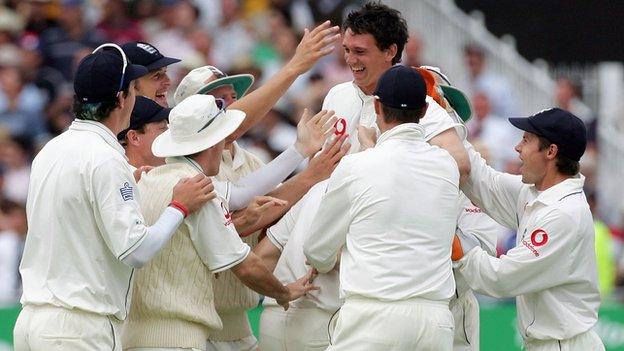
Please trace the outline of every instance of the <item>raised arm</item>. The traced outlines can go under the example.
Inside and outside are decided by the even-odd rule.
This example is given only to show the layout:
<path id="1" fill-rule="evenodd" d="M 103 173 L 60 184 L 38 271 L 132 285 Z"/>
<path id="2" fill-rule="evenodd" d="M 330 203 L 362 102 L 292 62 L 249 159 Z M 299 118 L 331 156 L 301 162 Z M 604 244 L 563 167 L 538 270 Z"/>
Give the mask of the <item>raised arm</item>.
<path id="1" fill-rule="evenodd" d="M 334 46 L 330 45 L 340 37 L 338 26 L 331 27 L 331 23 L 327 21 L 310 31 L 306 28 L 304 35 L 296 50 L 294 55 L 287 64 L 274 75 L 266 84 L 254 91 L 233 103 L 230 108 L 244 111 L 246 114 L 246 118 L 236 131 L 227 138 L 226 142 L 234 141 L 240 137 L 254 125 L 260 121 L 282 96 L 297 78 L 297 77 L 311 69 L 316 62 L 322 57 L 327 55 L 333 51 Z"/>

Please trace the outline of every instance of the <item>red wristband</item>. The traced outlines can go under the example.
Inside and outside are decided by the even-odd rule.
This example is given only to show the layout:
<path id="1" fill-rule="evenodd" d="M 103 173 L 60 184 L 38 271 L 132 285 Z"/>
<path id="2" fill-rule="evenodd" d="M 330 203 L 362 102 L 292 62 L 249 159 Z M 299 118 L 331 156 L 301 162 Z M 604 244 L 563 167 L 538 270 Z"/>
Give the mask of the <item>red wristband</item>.
<path id="1" fill-rule="evenodd" d="M 177 209 L 182 212 L 182 213 L 185 219 L 189 214 L 189 210 L 183 204 L 175 200 L 170 202 L 169 206 Z"/>

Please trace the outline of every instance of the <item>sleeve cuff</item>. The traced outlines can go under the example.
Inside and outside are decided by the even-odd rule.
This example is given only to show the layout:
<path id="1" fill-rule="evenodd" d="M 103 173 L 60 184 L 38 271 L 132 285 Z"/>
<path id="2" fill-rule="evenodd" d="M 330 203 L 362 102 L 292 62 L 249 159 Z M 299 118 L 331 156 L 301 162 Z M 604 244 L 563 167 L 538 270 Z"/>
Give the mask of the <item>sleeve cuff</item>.
<path id="1" fill-rule="evenodd" d="M 277 240 L 271 231 L 270 227 L 268 230 L 267 228 L 266 234 L 270 242 L 282 252 L 284 248 L 284 245 Z"/>
<path id="2" fill-rule="evenodd" d="M 251 251 L 251 249 L 249 245 L 245 244 L 246 248 L 244 252 L 240 257 L 228 264 L 220 266 L 216 268 L 210 268 L 210 271 L 214 273 L 218 273 L 229 269 L 237 265 L 246 259 L 249 254 Z"/>

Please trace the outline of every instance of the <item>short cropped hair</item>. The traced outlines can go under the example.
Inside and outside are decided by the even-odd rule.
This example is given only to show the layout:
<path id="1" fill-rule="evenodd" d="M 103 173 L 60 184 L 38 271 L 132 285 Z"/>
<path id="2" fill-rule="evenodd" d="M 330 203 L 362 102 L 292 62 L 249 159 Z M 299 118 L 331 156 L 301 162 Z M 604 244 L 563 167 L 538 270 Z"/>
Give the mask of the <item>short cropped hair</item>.
<path id="1" fill-rule="evenodd" d="M 350 29 L 355 34 L 370 34 L 374 37 L 377 47 L 381 50 L 386 50 L 393 44 L 397 44 L 397 52 L 392 61 L 392 65 L 401 62 L 402 53 L 409 36 L 407 24 L 399 11 L 391 8 L 378 2 L 368 2 L 363 7 L 348 14 L 343 24 L 343 30 Z"/>

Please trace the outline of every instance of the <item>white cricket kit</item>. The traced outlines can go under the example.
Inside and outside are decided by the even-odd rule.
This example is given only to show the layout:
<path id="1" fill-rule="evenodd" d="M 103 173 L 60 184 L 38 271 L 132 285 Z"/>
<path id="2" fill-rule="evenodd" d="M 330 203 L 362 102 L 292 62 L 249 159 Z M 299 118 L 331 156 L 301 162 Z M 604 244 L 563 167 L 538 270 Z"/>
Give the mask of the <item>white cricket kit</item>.
<path id="1" fill-rule="evenodd" d="M 268 229 L 266 234 L 269 239 L 282 253 L 273 274 L 284 284 L 291 282 L 308 273 L 310 266 L 305 265 L 306 258 L 303 252 L 303 248 L 311 228 L 314 224 L 313 219 L 318 210 L 321 200 L 327 189 L 328 179 L 313 186 L 303 198 L 298 202 L 273 226 Z M 338 271 L 331 271 L 325 274 L 318 275 L 314 280 L 314 284 L 319 285 L 322 289 L 309 292 L 305 296 L 290 303 L 290 307 L 301 308 L 319 308 L 332 313 L 336 311 L 342 304 L 339 294 Z M 266 297 L 264 301 L 264 306 L 279 306 L 274 298 Z"/>
<path id="2" fill-rule="evenodd" d="M 339 297 L 339 271 L 331 271 L 315 277 L 314 284 L 319 286 L 320 290 L 312 291 L 291 303 L 288 311 L 284 311 L 273 298 L 265 297 L 260 326 L 260 349 L 277 351 L 302 350 L 326 347 L 329 345 L 329 323 L 332 316 L 342 305 L 342 301 Z M 298 202 L 273 226 L 268 229 L 266 233 L 269 240 L 282 252 L 273 273 L 284 284 L 291 282 L 306 274 L 309 270 L 310 266 L 305 265 L 304 245 L 313 224 L 313 220 L 329 182 L 325 180 L 313 186 L 303 198 Z"/>
<path id="3" fill-rule="evenodd" d="M 133 269 L 120 261 L 139 245 L 148 231 L 140 211 L 135 181 L 124 155 L 124 150 L 110 130 L 100 123 L 87 121 L 75 120 L 68 131 L 50 141 L 33 161 L 27 207 L 29 229 L 20 270 L 25 285 L 21 302 L 25 305 L 51 305 L 70 309 L 75 308 L 102 315 L 113 315 L 120 320 L 125 319 L 130 299 L 131 278 Z"/>
<path id="4" fill-rule="evenodd" d="M 478 301 L 458 269 L 453 270 L 456 286 L 456 290 L 455 294 L 449 303 L 449 307 L 453 315 L 455 324 L 453 348 L 454 351 L 479 351 L 479 308 Z M 474 235 L 481 243 L 481 247 L 491 255 L 495 256 L 496 252 L 497 234 L 500 230 L 501 226 L 488 216 L 479 208 L 473 205 L 470 201 L 464 194 L 460 192 L 457 216 L 457 230 L 465 233 Z"/>
<path id="5" fill-rule="evenodd" d="M 181 347 L 205 349 L 207 339 L 212 331 L 220 329 L 222 325 L 214 305 L 213 286 L 213 273 L 229 269 L 243 261 L 250 252 L 250 247 L 242 242 L 232 223 L 228 207 L 229 183 L 213 180 L 216 196 L 186 218 L 166 246 L 145 266 L 137 272 L 132 309 L 124 329 L 123 343 L 126 348 L 157 347 Z M 166 159 L 166 164 L 152 170 L 143 176 L 139 183 L 139 188 L 142 195 L 142 206 L 146 221 L 153 222 L 168 204 L 174 187 L 180 179 L 195 176 L 204 172 L 195 161 L 186 157 L 171 157 Z"/>
<path id="6" fill-rule="evenodd" d="M 374 108 L 374 96 L 366 94 L 352 81 L 339 84 L 330 89 L 324 100 L 322 108 L 325 110 L 334 110 L 336 115 L 339 119 L 336 123 L 336 128 L 335 135 L 349 134 L 349 141 L 351 145 L 349 153 L 360 152 L 360 145 L 357 136 L 357 128 L 361 125 L 365 127 L 378 129 L 376 122 L 376 114 Z M 466 129 L 464 125 L 453 120 L 445 110 L 430 97 L 426 96 L 426 101 L 429 105 L 425 115 L 418 123 L 424 128 L 424 139 L 428 141 L 442 132 L 452 127 L 456 130 L 461 140 L 464 140 L 466 136 Z"/>
<path id="7" fill-rule="evenodd" d="M 322 273 L 330 271 L 334 266 L 340 248 L 346 243 L 346 248 L 342 251 L 340 280 L 343 296 L 358 295 L 383 300 L 398 300 L 419 297 L 435 300 L 447 300 L 455 293 L 450 261 L 450 245 L 456 225 L 459 174 L 455 162 L 445 150 L 428 145 L 423 139 L 424 133 L 422 126 L 414 123 L 405 123 L 381 135 L 375 148 L 344 157 L 330 178 L 327 192 L 323 198 L 304 248 L 305 254 L 309 262 Z M 405 267 L 419 267 L 411 274 L 405 274 Z M 380 255 L 387 255 L 386 259 L 380 264 Z"/>
<path id="8" fill-rule="evenodd" d="M 447 304 L 455 289 L 450 260 L 450 247 L 457 220 L 458 189 L 459 173 L 455 161 L 445 150 L 428 145 L 424 139 L 424 128 L 416 123 L 405 123 L 382 134 L 375 148 L 344 157 L 330 178 L 327 192 L 323 198 L 304 246 L 304 253 L 309 262 L 323 274 L 333 269 L 341 247 L 340 288 L 345 304 L 338 318 L 335 342 L 329 350 L 351 349 L 368 341 L 357 336 L 372 332 L 379 339 L 375 349 L 411 349 L 419 336 L 405 327 L 396 329 L 398 323 L 433 322 L 428 318 L 433 318 L 440 322 L 422 330 L 422 336 L 434 340 L 445 340 L 443 349 L 450 349 L 452 342 L 452 318 Z M 380 313 L 388 323 L 372 329 L 369 316 Z M 398 315 L 400 310 L 414 312 L 402 319 Z M 383 328 L 395 330 L 384 335 Z M 395 344 L 397 337 L 402 340 L 400 345 Z"/>
<path id="9" fill-rule="evenodd" d="M 244 285 L 231 270 L 220 272 L 218 278 L 213 280 L 213 285 L 216 309 L 223 324 L 223 329 L 210 334 L 206 347 L 207 351 L 241 351 L 256 350 L 258 342 L 251 330 L 246 310 L 257 306 L 260 300 L 259 295 Z M 221 181 L 227 181 L 235 183 L 241 178 L 262 167 L 264 163 L 250 152 L 242 148 L 234 141 L 232 145 L 234 151 L 233 155 L 228 149 L 223 149 L 218 175 L 215 177 Z M 252 247 L 257 244 L 260 230 L 240 239 Z"/>
<path id="10" fill-rule="evenodd" d="M 459 262 L 459 270 L 474 290 L 496 297 L 506 297 L 517 296 L 518 321 L 520 333 L 528 344 L 536 340 L 563 340 L 573 338 L 588 331 L 595 325 L 600 301 L 594 244 L 594 227 L 591 213 L 583 192 L 584 176 L 577 175 L 541 192 L 533 185 L 521 183 L 521 177 L 498 172 L 490 168 L 475 150 L 468 144 L 468 150 L 472 169 L 469 181 L 461 188 L 469 198 L 500 224 L 517 229 L 517 246 L 499 258 L 492 257 L 479 248 L 472 249 Z"/>
<path id="11" fill-rule="evenodd" d="M 23 292 L 21 303 L 25 306 L 54 306 L 69 310 L 78 310 L 101 316 L 106 319 L 121 321 L 126 318 L 131 298 L 133 269 L 121 261 L 140 245 L 148 231 L 139 207 L 135 181 L 124 154 L 124 150 L 113 133 L 101 123 L 89 121 L 75 120 L 67 131 L 47 143 L 33 162 L 27 203 L 28 233 L 20 269 L 23 281 Z M 99 329 L 110 334 L 115 323 L 111 321 L 108 329 Z M 57 313 L 48 308 L 49 315 Z"/>

